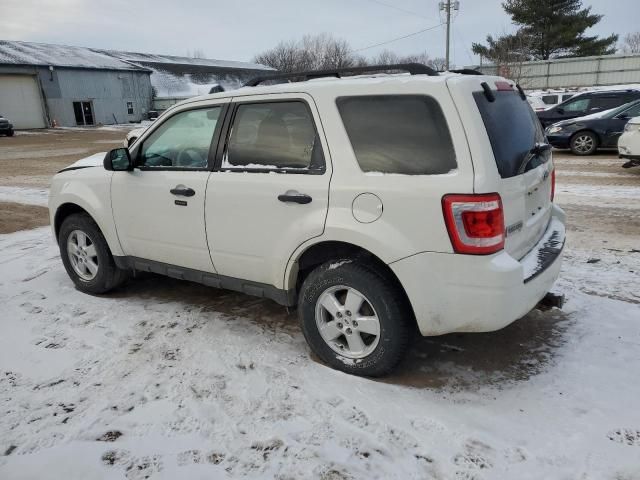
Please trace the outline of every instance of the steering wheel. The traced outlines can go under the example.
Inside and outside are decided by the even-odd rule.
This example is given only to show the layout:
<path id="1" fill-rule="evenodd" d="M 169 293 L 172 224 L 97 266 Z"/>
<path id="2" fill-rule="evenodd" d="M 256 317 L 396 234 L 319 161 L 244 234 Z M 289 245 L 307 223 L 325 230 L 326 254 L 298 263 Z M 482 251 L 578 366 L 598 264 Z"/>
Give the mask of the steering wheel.
<path id="1" fill-rule="evenodd" d="M 205 167 L 207 162 L 198 149 L 192 147 L 188 147 L 180 151 L 177 158 L 176 162 L 177 166 L 188 167 Z"/>

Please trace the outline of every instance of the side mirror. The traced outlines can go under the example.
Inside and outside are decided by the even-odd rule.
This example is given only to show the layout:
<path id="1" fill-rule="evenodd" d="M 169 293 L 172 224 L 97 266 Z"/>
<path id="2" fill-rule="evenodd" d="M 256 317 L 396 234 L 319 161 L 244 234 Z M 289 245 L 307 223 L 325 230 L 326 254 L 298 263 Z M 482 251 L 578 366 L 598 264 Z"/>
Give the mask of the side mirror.
<path id="1" fill-rule="evenodd" d="M 129 171 L 133 169 L 133 165 L 131 159 L 129 151 L 127 148 L 117 148 L 108 152 L 105 156 L 103 163 L 105 169 L 109 171 Z"/>

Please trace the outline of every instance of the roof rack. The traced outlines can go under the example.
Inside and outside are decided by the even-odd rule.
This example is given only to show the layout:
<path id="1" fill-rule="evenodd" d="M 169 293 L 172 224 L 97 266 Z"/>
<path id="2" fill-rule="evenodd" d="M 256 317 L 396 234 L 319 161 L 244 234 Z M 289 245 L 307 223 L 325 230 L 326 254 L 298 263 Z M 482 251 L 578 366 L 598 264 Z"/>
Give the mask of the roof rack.
<path id="1" fill-rule="evenodd" d="M 378 65 L 359 67 L 350 67 L 334 69 L 321 70 L 286 73 L 281 73 L 256 77 L 246 82 L 243 86 L 256 86 L 263 82 L 273 80 L 305 81 L 316 78 L 329 77 L 341 78 L 343 74 L 355 74 L 390 71 L 405 71 L 412 75 L 423 74 L 430 76 L 439 76 L 437 71 L 425 65 L 418 63 L 406 63 L 404 64 Z"/>
<path id="2" fill-rule="evenodd" d="M 449 72 L 467 75 L 483 75 L 483 73 L 479 71 L 474 69 L 465 68 L 463 69 L 455 69 L 449 70 Z"/>

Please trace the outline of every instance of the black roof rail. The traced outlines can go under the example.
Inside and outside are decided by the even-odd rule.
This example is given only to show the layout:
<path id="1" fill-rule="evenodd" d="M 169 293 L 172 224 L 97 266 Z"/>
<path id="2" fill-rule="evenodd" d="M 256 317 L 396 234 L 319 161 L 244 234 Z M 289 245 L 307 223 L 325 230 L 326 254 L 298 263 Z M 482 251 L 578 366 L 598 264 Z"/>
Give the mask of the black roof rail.
<path id="1" fill-rule="evenodd" d="M 455 73 L 467 75 L 484 75 L 483 73 L 477 70 L 473 69 L 463 68 L 465 69 L 457 69 L 449 70 L 450 72 Z"/>
<path id="2" fill-rule="evenodd" d="M 405 71 L 412 75 L 423 74 L 430 76 L 439 76 L 438 72 L 430 67 L 419 63 L 407 63 L 403 64 L 377 65 L 358 67 L 349 67 L 334 69 L 321 70 L 286 73 L 278 73 L 256 77 L 246 82 L 243 86 L 256 86 L 265 81 L 276 80 L 304 81 L 315 78 L 330 77 L 340 78 L 345 74 L 355 74 L 379 72 L 392 71 Z"/>

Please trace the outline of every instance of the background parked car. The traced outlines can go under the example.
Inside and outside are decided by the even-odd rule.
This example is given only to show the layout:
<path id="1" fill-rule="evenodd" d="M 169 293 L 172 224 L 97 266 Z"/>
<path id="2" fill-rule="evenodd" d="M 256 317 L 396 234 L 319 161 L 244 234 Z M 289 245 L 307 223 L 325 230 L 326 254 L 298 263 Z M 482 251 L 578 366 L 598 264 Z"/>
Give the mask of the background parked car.
<path id="1" fill-rule="evenodd" d="M 618 144 L 619 157 L 629 160 L 623 165 L 623 168 L 628 168 L 636 166 L 640 166 L 640 116 L 631 118 L 626 125 L 623 133 L 619 139 Z"/>
<path id="2" fill-rule="evenodd" d="M 14 131 L 13 126 L 8 119 L 4 118 L 1 114 L 0 116 L 0 134 L 9 136 L 13 136 L 14 135 Z"/>
<path id="3" fill-rule="evenodd" d="M 527 95 L 527 100 L 533 109 L 537 112 L 549 109 L 571 98 L 576 95 L 576 92 L 568 92 L 559 91 L 555 92 L 550 92 L 546 93 L 540 92 L 535 92 Z"/>
<path id="4" fill-rule="evenodd" d="M 568 100 L 556 106 L 546 110 L 536 112 L 543 126 L 546 127 L 557 122 L 600 112 L 618 107 L 634 100 L 640 99 L 640 90 L 630 90 L 604 91 L 596 91 L 583 93 L 574 96 Z"/>
<path id="5" fill-rule="evenodd" d="M 617 148 L 618 140 L 630 118 L 640 115 L 640 99 L 617 108 L 577 118 L 556 123 L 549 127 L 545 131 L 548 141 L 552 146 L 563 149 L 570 148 L 575 155 L 589 155 L 595 153 L 598 148 Z"/>

